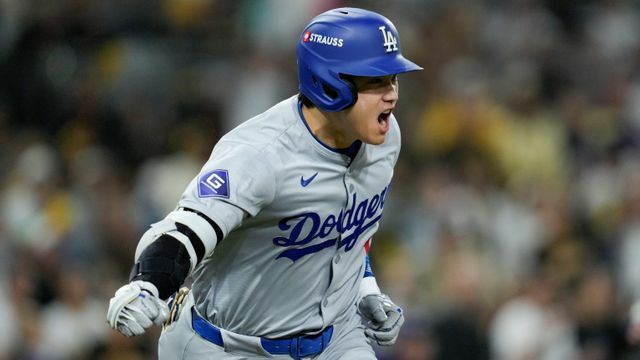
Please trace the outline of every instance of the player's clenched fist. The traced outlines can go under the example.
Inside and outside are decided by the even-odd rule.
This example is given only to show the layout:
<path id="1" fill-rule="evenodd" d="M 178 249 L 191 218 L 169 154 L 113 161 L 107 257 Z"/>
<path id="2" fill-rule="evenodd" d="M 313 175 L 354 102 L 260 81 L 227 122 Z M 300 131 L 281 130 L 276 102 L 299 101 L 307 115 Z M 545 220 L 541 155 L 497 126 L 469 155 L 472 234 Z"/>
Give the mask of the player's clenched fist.
<path id="1" fill-rule="evenodd" d="M 362 298 L 358 307 L 360 313 L 364 318 L 368 320 L 366 324 L 365 335 L 369 338 L 375 341 L 379 345 L 387 346 L 394 344 L 398 336 L 401 327 L 404 322 L 404 317 L 402 309 L 397 305 L 393 303 L 387 295 L 381 294 L 371 294 Z"/>
<path id="2" fill-rule="evenodd" d="M 113 298 L 111 298 L 107 315 L 107 320 L 110 326 L 126 336 L 142 335 L 146 329 L 153 324 L 160 325 L 168 318 L 169 312 L 168 306 L 165 302 L 158 298 L 158 290 L 152 283 L 144 281 L 133 281 L 117 290 Z"/>

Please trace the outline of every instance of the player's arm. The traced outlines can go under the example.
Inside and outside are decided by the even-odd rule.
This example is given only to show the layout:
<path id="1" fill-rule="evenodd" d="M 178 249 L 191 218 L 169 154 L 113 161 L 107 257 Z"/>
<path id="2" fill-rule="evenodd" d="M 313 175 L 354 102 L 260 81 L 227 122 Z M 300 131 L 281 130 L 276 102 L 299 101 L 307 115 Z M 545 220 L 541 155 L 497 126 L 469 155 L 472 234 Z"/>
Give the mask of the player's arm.
<path id="1" fill-rule="evenodd" d="M 371 244 L 370 238 L 365 245 L 364 249 L 365 253 L 365 269 L 363 277 L 361 281 L 359 292 L 359 302 L 358 309 L 360 314 L 367 320 L 366 324 L 365 335 L 370 339 L 380 345 L 386 346 L 394 344 L 399 334 L 400 329 L 404 321 L 404 315 L 402 310 L 398 305 L 394 304 L 388 296 L 382 293 L 378 285 L 373 272 L 369 256 L 369 252 Z"/>
<path id="2" fill-rule="evenodd" d="M 184 281 L 204 259 L 210 255 L 227 234 L 241 224 L 245 216 L 254 216 L 273 199 L 275 191 L 274 168 L 264 160 L 264 152 L 245 142 L 221 141 L 216 144 L 209 160 L 198 175 L 187 187 L 181 198 L 177 209 L 168 214 L 162 221 L 154 224 L 142 237 L 136 250 L 130 283 L 120 288 L 111 300 L 107 316 L 110 325 L 128 336 L 142 334 L 150 325 L 162 323 L 167 316 L 165 299 L 178 290 Z M 235 180 L 234 187 L 229 186 L 232 175 Z M 208 191 L 215 185 L 215 196 Z M 217 179 L 213 185 L 210 179 Z"/>
<path id="3" fill-rule="evenodd" d="M 153 225 L 143 236 L 137 247 L 135 257 L 135 263 L 130 275 L 130 281 L 146 281 L 151 283 L 158 289 L 158 296 L 162 299 L 166 299 L 172 294 L 177 291 L 186 278 L 204 258 L 212 254 L 215 247 L 225 237 L 222 228 L 213 220 L 201 212 L 190 208 L 180 208 L 168 214 L 162 221 Z M 227 204 L 226 212 L 236 209 L 237 217 L 242 218 L 242 210 Z"/>
<path id="4" fill-rule="evenodd" d="M 142 237 L 136 250 L 135 261 L 130 277 L 130 282 L 119 289 L 111 300 L 107 316 L 110 326 L 127 336 L 140 335 L 152 324 L 161 325 L 168 316 L 168 309 L 165 300 L 178 289 L 203 259 L 212 254 L 217 244 L 226 236 L 222 227 L 203 213 L 193 209 L 184 207 L 171 212 L 161 221 L 152 225 Z M 221 202 L 218 206 L 230 216 L 237 218 L 237 224 L 243 219 L 244 211 L 232 205 Z"/>

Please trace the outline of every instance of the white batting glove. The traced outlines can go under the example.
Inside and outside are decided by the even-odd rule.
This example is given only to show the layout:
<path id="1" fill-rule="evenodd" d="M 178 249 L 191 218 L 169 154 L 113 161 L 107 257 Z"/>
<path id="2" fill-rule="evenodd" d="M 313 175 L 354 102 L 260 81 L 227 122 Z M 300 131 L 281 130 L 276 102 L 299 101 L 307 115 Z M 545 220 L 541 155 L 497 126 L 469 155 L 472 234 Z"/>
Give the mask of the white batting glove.
<path id="1" fill-rule="evenodd" d="M 143 334 L 152 324 L 161 325 L 169 317 L 169 312 L 168 305 L 158 297 L 158 290 L 152 283 L 144 281 L 137 280 L 123 286 L 117 290 L 113 298 L 111 298 L 107 315 L 107 321 L 112 328 L 117 330 L 127 337 Z"/>
<path id="2" fill-rule="evenodd" d="M 365 334 L 368 338 L 374 341 L 379 345 L 386 346 L 393 345 L 398 337 L 400 329 L 404 322 L 404 317 L 402 309 L 397 305 L 393 303 L 387 295 L 381 294 L 371 294 L 362 298 L 359 303 L 358 308 L 361 315 L 367 320 Z"/>

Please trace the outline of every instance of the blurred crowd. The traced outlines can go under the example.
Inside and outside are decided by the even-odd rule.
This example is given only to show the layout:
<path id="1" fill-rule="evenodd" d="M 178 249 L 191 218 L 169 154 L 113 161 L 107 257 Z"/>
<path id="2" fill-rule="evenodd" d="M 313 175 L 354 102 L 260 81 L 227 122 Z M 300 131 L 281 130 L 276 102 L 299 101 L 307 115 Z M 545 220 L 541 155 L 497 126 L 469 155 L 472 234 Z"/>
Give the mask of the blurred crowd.
<path id="1" fill-rule="evenodd" d="M 380 359 L 488 359 L 509 360 L 638 359 L 638 348 L 627 339 L 628 307 L 640 294 L 640 3 L 629 0 L 400 0 L 396 1 L 224 0 L 0 0 L 0 294 L 0 359 L 154 359 L 159 328 L 132 340 L 108 329 L 105 316 L 108 299 L 128 277 L 137 241 L 148 225 L 172 210 L 185 186 L 197 173 L 220 136 L 244 120 L 297 92 L 295 45 L 303 27 L 315 14 L 337 6 L 363 7 L 383 13 L 399 27 L 403 54 L 425 68 L 423 72 L 400 76 L 400 100 L 396 113 L 405 139 L 382 225 L 372 249 L 373 266 L 382 289 L 406 309 L 407 321 L 394 348 L 376 348 Z"/>

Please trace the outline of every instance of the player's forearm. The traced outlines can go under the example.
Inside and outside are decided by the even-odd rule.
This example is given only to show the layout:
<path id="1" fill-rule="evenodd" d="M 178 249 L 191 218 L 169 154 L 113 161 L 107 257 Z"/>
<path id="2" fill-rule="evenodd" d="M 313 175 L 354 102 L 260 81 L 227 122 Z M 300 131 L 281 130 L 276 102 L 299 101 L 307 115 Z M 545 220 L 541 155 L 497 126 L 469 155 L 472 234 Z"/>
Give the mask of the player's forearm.
<path id="1" fill-rule="evenodd" d="M 189 254 L 185 246 L 176 239 L 169 235 L 163 234 L 145 249 L 131 271 L 130 281 L 141 280 L 148 281 L 157 287 L 160 299 L 166 299 L 177 290 L 189 274 L 191 262 Z"/>
<path id="2" fill-rule="evenodd" d="M 206 256 L 210 255 L 217 244 L 223 238 L 223 233 L 218 225 L 200 212 L 189 209 L 180 209 L 169 214 L 165 219 L 153 225 L 142 238 L 136 251 L 136 261 L 130 276 L 130 281 L 143 280 L 152 283 L 158 290 L 160 298 L 165 299 L 178 290 L 186 278 L 202 260 Z"/>
<path id="3" fill-rule="evenodd" d="M 364 273 L 363 278 L 360 285 L 359 292 L 359 299 L 367 295 L 374 294 L 380 294 L 381 292 L 372 269 L 369 256 L 370 255 L 366 254 L 365 261 L 365 269 Z"/>

